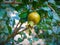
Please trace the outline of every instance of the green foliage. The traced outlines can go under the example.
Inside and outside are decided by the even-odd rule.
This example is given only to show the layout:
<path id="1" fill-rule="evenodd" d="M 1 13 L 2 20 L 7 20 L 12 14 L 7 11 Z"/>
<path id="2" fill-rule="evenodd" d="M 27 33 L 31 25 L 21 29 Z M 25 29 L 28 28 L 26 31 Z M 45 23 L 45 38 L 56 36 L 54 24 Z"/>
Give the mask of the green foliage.
<path id="1" fill-rule="evenodd" d="M 16 2 L 21 2 L 21 0 L 16 0 Z"/>
<path id="2" fill-rule="evenodd" d="M 3 0 L 0 0 L 1 3 Z"/>
<path id="3" fill-rule="evenodd" d="M 10 35 L 12 33 L 12 29 L 8 24 L 7 27 Z"/>
<path id="4" fill-rule="evenodd" d="M 58 40 L 60 37 L 59 33 L 60 33 L 59 29 L 60 31 L 60 9 L 56 6 L 59 5 L 60 5 L 60 3 L 59 2 L 55 0 L 56 3 L 51 3 L 47 1 L 49 0 L 30 0 L 32 1 L 26 0 L 22 0 L 22 3 L 23 4 L 3 4 L 1 2 L 0 6 L 0 43 L 5 41 L 8 39 L 6 38 L 10 39 L 10 37 L 9 38 L 7 37 L 11 35 L 12 34 L 14 35 L 11 36 L 12 38 L 11 39 L 15 36 L 12 36 L 15 35 L 16 31 L 15 33 L 13 28 L 16 22 L 15 20 L 18 20 L 22 22 L 20 23 L 24 23 L 28 21 L 28 15 L 30 12 L 37 11 L 41 17 L 41 21 L 36 25 L 34 26 L 34 30 L 37 36 L 33 36 L 32 40 L 31 38 L 28 38 L 27 37 L 27 36 L 24 32 L 24 31 L 18 33 L 21 35 L 21 38 L 18 38 L 18 42 L 22 42 L 25 38 L 26 40 L 26 37 L 29 41 L 31 45 L 34 39 L 34 41 L 38 41 L 38 39 L 45 39 L 46 40 L 46 44 L 49 45 L 55 45 L 60 44 L 59 42 L 60 40 Z M 29 26 L 28 28 L 29 32 L 29 36 L 33 34 L 30 33 L 33 33 L 29 30 L 31 30 Z M 20 2 L 21 0 L 17 0 L 15 1 Z M 17 13 L 15 12 L 13 11 L 17 11 Z M 0 0 L 0 2 L 3 1 L 1 0 Z M 21 28 L 20 26 L 19 30 Z M 40 32 L 41 30 L 42 32 L 43 33 Z M 57 39 L 58 42 L 56 42 Z M 13 42 L 12 40 L 11 42 Z M 18 19 L 19 18 L 21 19 Z M 11 23 L 13 24 L 10 24 Z"/>
<path id="5" fill-rule="evenodd" d="M 19 16 L 21 19 L 22 17 L 22 19 L 27 17 L 27 13 L 26 12 L 22 12 Z"/>
<path id="6" fill-rule="evenodd" d="M 22 0 L 22 3 L 25 4 L 23 5 L 28 4 L 29 0 Z"/>

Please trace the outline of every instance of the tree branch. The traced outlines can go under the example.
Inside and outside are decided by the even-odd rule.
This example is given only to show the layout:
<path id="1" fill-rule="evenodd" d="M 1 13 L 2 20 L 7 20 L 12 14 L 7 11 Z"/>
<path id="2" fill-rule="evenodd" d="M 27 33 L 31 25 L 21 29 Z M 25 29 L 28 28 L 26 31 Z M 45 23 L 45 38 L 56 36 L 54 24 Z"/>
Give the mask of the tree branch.
<path id="1" fill-rule="evenodd" d="M 16 35 L 20 28 L 22 24 L 21 22 L 21 24 L 18 28 L 16 27 L 20 24 L 18 23 L 14 30 L 14 32 L 10 35 L 8 35 L 7 40 L 1 43 L 0 44 L 0 45 L 4 45 L 9 42 L 9 41 L 12 37 L 13 39 L 15 35 Z"/>

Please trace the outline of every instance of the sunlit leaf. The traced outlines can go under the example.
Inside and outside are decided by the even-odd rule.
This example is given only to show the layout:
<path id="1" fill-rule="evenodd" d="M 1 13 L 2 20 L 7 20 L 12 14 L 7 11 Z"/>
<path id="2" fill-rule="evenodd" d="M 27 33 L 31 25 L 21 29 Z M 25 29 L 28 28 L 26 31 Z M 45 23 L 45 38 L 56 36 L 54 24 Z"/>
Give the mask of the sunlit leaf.
<path id="1" fill-rule="evenodd" d="M 19 15 L 20 17 L 21 18 L 26 18 L 27 16 L 27 12 L 23 12 Z"/>

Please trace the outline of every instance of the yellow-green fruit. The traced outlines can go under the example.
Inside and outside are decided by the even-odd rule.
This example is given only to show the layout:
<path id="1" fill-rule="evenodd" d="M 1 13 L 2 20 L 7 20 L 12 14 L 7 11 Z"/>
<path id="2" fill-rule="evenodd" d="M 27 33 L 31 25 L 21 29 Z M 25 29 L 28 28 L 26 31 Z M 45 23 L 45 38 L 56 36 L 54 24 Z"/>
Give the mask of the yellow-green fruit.
<path id="1" fill-rule="evenodd" d="M 36 12 L 31 12 L 28 16 L 28 21 L 33 21 L 35 24 L 39 23 L 40 19 L 40 15 Z"/>

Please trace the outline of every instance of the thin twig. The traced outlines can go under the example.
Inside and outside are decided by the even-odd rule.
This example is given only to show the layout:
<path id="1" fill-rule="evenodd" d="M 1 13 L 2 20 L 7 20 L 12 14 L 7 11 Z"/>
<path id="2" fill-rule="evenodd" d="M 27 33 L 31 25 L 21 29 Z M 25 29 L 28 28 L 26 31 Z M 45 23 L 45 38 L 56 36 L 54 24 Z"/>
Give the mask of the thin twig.
<path id="1" fill-rule="evenodd" d="M 55 11 L 48 3 L 48 7 L 51 8 L 51 9 L 54 13 Z"/>

